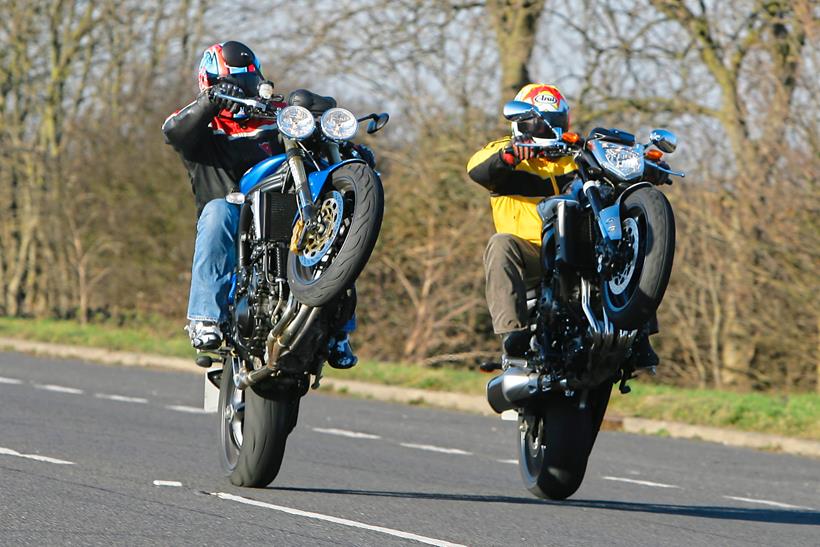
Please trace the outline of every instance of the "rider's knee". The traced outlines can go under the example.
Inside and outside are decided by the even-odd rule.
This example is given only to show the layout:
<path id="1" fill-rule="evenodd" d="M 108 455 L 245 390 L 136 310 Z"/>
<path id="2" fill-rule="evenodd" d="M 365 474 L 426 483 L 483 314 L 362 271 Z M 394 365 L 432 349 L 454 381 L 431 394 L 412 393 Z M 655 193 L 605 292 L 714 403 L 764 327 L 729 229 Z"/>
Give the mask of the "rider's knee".
<path id="1" fill-rule="evenodd" d="M 224 199 L 215 199 L 208 202 L 204 207 L 198 222 L 199 231 L 223 230 L 232 228 L 235 223 L 238 215 L 236 206 L 229 203 Z"/>
<path id="2" fill-rule="evenodd" d="M 504 233 L 496 233 L 490 239 L 487 245 L 484 255 L 484 262 L 488 267 L 500 261 L 515 260 L 519 257 L 519 251 L 515 235 Z"/>

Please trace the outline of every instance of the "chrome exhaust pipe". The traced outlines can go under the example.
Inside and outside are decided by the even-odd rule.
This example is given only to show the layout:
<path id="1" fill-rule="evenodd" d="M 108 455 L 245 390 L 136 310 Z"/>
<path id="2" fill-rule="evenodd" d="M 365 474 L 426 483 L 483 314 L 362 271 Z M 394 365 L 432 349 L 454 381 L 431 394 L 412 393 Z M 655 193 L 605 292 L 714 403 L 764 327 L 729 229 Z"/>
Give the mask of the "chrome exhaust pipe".
<path id="1" fill-rule="evenodd" d="M 545 385 L 539 373 L 517 366 L 510 366 L 499 375 L 491 379 L 487 385 L 487 399 L 490 406 L 495 412 L 500 413 L 521 406 L 522 402 L 536 395 L 541 391 L 549 391 L 549 384 Z"/>
<path id="2" fill-rule="evenodd" d="M 283 354 L 291 350 L 301 339 L 304 333 L 318 317 L 321 308 L 313 308 L 299 304 L 291 293 L 281 319 L 274 326 L 268 335 L 266 344 L 265 367 L 250 371 L 243 369 L 233 377 L 237 388 L 244 389 L 253 385 L 271 376 L 276 372 L 279 359 Z"/>

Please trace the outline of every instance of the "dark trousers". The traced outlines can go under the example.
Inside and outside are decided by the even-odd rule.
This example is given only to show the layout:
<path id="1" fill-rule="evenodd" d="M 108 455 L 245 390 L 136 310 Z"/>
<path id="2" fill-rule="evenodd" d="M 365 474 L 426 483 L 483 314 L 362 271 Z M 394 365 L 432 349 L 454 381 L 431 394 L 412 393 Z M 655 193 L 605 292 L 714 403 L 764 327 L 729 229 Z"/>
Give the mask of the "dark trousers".
<path id="1" fill-rule="evenodd" d="M 537 286 L 543 273 L 540 258 L 540 246 L 511 234 L 497 233 L 490 239 L 484 255 L 486 287 L 486 296 L 495 334 L 504 334 L 525 329 L 528 325 L 528 314 L 526 306 L 526 291 Z"/>

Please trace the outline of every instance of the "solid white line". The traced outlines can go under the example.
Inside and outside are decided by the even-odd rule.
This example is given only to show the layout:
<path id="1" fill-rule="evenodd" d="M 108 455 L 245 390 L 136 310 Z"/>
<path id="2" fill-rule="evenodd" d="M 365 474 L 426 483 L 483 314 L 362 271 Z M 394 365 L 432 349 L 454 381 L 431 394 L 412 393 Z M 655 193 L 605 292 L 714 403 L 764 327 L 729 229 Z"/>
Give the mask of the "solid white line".
<path id="1" fill-rule="evenodd" d="M 138 397 L 132 397 L 120 395 L 98 393 L 94 395 L 97 398 L 115 401 L 124 402 L 145 404 L 149 403 L 147 399 Z"/>
<path id="2" fill-rule="evenodd" d="M 809 510 L 813 510 L 812 508 L 803 506 L 799 506 L 778 502 L 768 500 L 748 498 L 742 497 L 728 496 L 724 496 L 724 498 L 739 501 L 757 504 L 767 505 L 780 508 L 791 509 Z"/>
<path id="3" fill-rule="evenodd" d="M 430 451 L 448 454 L 465 455 L 472 455 L 471 453 L 463 450 L 452 448 L 447 448 L 431 445 L 408 443 L 400 443 L 400 446 L 417 449 Z"/>
<path id="4" fill-rule="evenodd" d="M 44 462 L 62 465 L 73 465 L 74 462 L 33 454 L 23 454 L 11 449 L 0 447 L 0 455 L 5 455 L 12 456 Z"/>
<path id="5" fill-rule="evenodd" d="M 500 463 L 511 464 L 518 464 L 518 460 L 514 459 L 500 459 L 502 460 L 496 460 Z"/>
<path id="6" fill-rule="evenodd" d="M 313 431 L 326 434 L 341 436 L 350 438 L 363 439 L 381 439 L 381 437 L 377 435 L 346 430 L 341 429 L 329 428 L 312 428 Z"/>
<path id="7" fill-rule="evenodd" d="M 176 411 L 180 412 L 196 414 L 206 414 L 207 412 L 202 408 L 198 407 L 194 407 L 182 405 L 172 405 L 164 407 L 167 409 Z"/>
<path id="8" fill-rule="evenodd" d="M 183 482 L 177 481 L 157 480 L 153 480 L 153 485 L 158 486 L 177 487 L 181 487 Z"/>
<path id="9" fill-rule="evenodd" d="M 22 381 L 17 379 L 12 378 L 0 377 L 0 384 L 4 384 L 17 385 L 22 384 Z"/>
<path id="10" fill-rule="evenodd" d="M 603 476 L 602 478 L 606 480 L 616 481 L 646 486 L 664 488 L 680 488 L 679 486 L 667 484 L 648 481 L 632 479 L 609 476 Z"/>
<path id="11" fill-rule="evenodd" d="M 462 545 L 389 528 L 367 524 L 342 518 L 271 504 L 222 492 L 211 494 L 225 500 L 234 501 L 248 505 L 270 509 L 297 516 L 303 517 L 381 533 L 404 539 L 411 540 L 430 545 L 446 547 L 466 547 Z"/>
<path id="12" fill-rule="evenodd" d="M 82 394 L 83 390 L 75 388 L 68 387 L 56 385 L 46 384 L 34 384 L 35 389 L 36 388 L 54 392 L 69 394 Z"/>

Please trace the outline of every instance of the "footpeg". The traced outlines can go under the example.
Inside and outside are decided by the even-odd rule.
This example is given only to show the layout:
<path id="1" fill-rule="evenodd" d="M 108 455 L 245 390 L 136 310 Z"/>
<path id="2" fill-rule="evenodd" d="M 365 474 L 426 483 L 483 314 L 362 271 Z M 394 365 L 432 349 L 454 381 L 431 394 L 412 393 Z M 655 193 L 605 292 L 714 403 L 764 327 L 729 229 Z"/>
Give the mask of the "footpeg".
<path id="1" fill-rule="evenodd" d="M 489 362 L 484 362 L 479 365 L 479 371 L 486 373 L 490 373 L 502 370 L 502 364 L 495 362 L 491 362 L 487 361 Z"/>
<path id="2" fill-rule="evenodd" d="M 213 366 L 214 358 L 208 355 L 198 355 L 195 361 L 196 365 L 203 368 L 210 368 Z"/>

